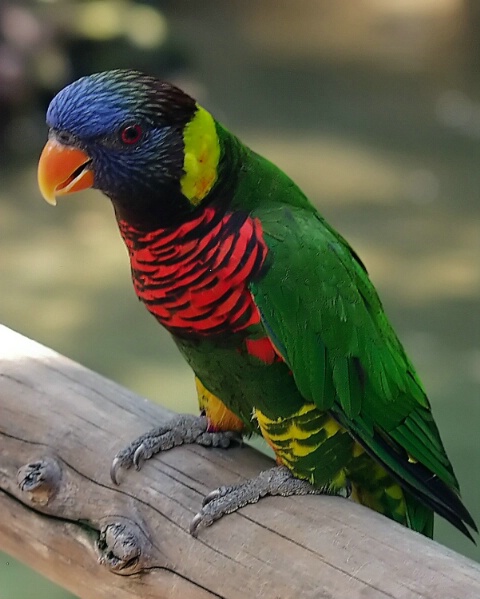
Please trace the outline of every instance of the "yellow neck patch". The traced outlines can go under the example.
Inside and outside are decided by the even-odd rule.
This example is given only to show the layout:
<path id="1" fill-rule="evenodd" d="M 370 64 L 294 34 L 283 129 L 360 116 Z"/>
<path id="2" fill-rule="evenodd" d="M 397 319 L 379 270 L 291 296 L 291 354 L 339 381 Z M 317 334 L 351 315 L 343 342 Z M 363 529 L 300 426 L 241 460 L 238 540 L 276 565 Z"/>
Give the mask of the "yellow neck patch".
<path id="1" fill-rule="evenodd" d="M 183 136 L 184 140 L 184 174 L 180 181 L 182 193 L 187 197 L 192 204 L 198 205 L 209 192 L 217 179 L 217 170 L 220 154 L 220 146 L 213 117 L 205 110 L 197 105 L 197 110 L 193 118 L 185 127 Z"/>

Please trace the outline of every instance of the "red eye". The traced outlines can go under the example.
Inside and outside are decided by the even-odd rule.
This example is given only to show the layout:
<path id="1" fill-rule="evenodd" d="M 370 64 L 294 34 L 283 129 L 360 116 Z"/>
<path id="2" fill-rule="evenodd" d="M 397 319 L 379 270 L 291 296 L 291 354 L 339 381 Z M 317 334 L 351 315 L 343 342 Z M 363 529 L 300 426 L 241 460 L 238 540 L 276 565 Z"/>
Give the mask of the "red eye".
<path id="1" fill-rule="evenodd" d="M 124 128 L 121 132 L 121 141 L 125 144 L 131 145 L 137 143 L 141 139 L 143 131 L 141 126 L 137 124 L 129 125 Z"/>

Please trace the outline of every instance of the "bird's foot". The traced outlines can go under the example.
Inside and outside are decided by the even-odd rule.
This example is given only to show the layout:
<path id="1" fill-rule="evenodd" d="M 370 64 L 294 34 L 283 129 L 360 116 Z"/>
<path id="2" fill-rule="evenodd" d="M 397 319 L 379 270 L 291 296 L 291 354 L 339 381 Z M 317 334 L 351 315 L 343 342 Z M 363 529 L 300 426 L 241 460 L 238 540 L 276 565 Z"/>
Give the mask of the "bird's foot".
<path id="1" fill-rule="evenodd" d="M 209 431 L 208 426 L 208 419 L 204 416 L 198 416 L 182 414 L 173 418 L 165 424 L 149 431 L 136 439 L 121 451 L 117 453 L 111 465 L 110 474 L 112 480 L 115 484 L 119 484 L 118 477 L 119 470 L 123 468 L 128 469 L 133 465 L 138 471 L 143 461 L 149 459 L 155 454 L 183 444 L 197 444 L 206 446 L 227 448 L 232 442 L 241 440 L 241 435 L 230 431 Z"/>
<path id="2" fill-rule="evenodd" d="M 193 519 L 190 526 L 190 533 L 196 538 L 199 529 L 209 526 L 216 520 L 227 514 L 231 513 L 248 504 L 256 503 L 263 497 L 267 495 L 278 495 L 286 497 L 294 495 L 323 494 L 338 494 L 329 487 L 318 488 L 312 485 L 307 481 L 296 478 L 286 466 L 277 466 L 262 472 L 256 477 L 239 484 L 228 486 L 222 486 L 208 494 L 204 499 L 202 509 Z M 337 492 L 343 496 L 349 496 L 349 488 Z"/>

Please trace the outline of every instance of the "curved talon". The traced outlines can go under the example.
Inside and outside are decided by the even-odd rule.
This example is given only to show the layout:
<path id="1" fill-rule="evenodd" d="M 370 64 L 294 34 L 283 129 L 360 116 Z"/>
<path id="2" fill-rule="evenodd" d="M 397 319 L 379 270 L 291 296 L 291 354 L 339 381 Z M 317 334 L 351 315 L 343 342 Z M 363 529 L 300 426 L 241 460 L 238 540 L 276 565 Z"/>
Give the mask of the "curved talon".
<path id="1" fill-rule="evenodd" d="M 120 471 L 121 464 L 121 460 L 117 457 L 115 457 L 112 462 L 110 469 L 110 477 L 113 483 L 118 486 L 120 483 L 117 476 L 119 469 Z"/>
<path id="2" fill-rule="evenodd" d="M 350 498 L 353 490 L 353 486 L 350 480 L 348 478 L 344 489 L 344 493 L 340 495 L 347 499 Z"/>
<path id="3" fill-rule="evenodd" d="M 196 538 L 198 534 L 198 530 L 203 522 L 203 517 L 201 513 L 202 512 L 198 512 L 192 520 L 190 524 L 189 531 L 191 535 L 195 538 Z"/>
<path id="4" fill-rule="evenodd" d="M 137 471 L 141 470 L 143 458 L 144 455 L 145 445 L 143 442 L 136 450 L 133 456 L 133 463 Z"/>
<path id="5" fill-rule="evenodd" d="M 221 488 L 217 488 L 209 493 L 205 496 L 202 502 L 202 506 L 204 506 L 216 499 L 217 499 L 223 495 L 222 492 Z"/>

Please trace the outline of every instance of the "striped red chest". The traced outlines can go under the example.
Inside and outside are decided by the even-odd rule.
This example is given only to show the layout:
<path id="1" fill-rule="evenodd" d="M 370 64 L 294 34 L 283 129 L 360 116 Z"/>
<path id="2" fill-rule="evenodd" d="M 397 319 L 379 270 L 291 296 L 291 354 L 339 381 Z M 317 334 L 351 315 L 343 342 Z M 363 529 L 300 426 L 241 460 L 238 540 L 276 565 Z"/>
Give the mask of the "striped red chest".
<path id="1" fill-rule="evenodd" d="M 259 323 L 260 317 L 247 286 L 249 281 L 260 273 L 267 254 L 267 248 L 262 237 L 262 229 L 259 221 L 243 213 L 228 213 L 220 215 L 212 208 L 206 207 L 197 218 L 174 228 L 160 229 L 146 233 L 134 229 L 124 221 L 119 222 L 120 231 L 129 251 L 134 287 L 138 297 L 161 323 L 172 332 L 180 335 L 191 334 L 205 336 L 237 332 Z"/>

